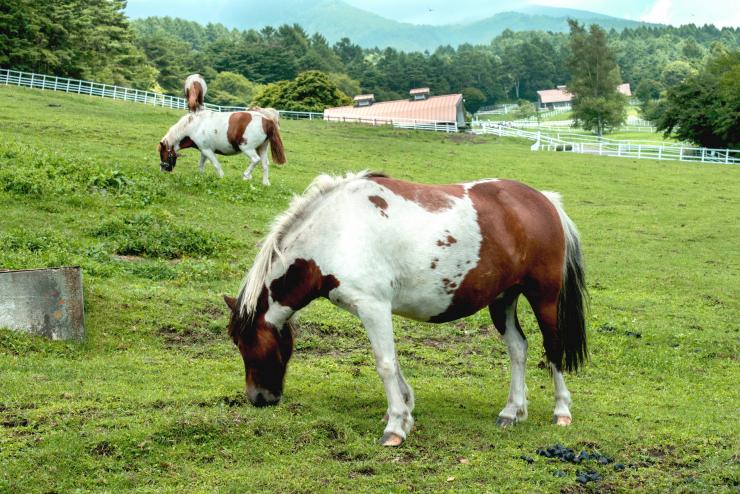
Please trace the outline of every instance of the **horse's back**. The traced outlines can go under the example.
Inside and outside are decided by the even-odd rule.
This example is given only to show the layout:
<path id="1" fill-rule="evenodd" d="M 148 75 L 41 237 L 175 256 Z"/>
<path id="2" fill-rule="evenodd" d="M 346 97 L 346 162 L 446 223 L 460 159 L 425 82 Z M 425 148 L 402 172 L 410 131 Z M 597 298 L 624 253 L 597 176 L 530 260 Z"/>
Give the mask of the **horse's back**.
<path id="1" fill-rule="evenodd" d="M 562 236 L 556 211 L 541 193 L 517 182 L 493 179 L 464 184 L 436 185 L 419 184 L 382 177 L 373 177 L 350 182 L 327 198 L 310 231 L 314 239 L 304 238 L 308 245 L 316 243 L 316 256 L 325 258 L 320 262 L 341 280 L 388 298 L 395 313 L 422 320 L 449 320 L 471 314 L 491 303 L 498 294 L 514 284 L 523 283 L 540 256 L 549 256 L 547 237 L 557 241 L 557 231 Z M 455 303 L 456 299 L 465 299 L 465 304 Z"/>

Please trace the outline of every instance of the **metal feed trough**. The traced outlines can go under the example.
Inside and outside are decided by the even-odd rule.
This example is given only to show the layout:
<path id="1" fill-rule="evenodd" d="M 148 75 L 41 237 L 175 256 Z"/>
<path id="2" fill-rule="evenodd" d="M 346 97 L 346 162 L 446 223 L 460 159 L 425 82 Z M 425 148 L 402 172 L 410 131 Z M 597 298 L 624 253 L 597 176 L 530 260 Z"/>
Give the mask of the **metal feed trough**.
<path id="1" fill-rule="evenodd" d="M 36 335 L 44 336 L 53 340 L 83 340 L 85 336 L 82 279 L 82 273 L 80 267 L 61 267 L 57 268 L 26 270 L 0 270 L 0 327 L 7 328 Z"/>

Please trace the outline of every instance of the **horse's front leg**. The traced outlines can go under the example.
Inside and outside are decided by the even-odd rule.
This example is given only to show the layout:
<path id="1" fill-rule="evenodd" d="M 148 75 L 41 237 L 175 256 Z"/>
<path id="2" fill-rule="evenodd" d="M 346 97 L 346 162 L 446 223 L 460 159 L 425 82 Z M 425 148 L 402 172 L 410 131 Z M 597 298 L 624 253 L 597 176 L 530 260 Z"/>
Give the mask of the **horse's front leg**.
<path id="1" fill-rule="evenodd" d="M 210 150 L 204 149 L 201 152 L 201 157 L 205 156 L 214 166 L 219 177 L 223 179 L 224 173 L 218 161 L 214 152 Z"/>
<path id="2" fill-rule="evenodd" d="M 204 155 L 206 154 L 201 153 L 200 157 L 199 162 L 198 168 L 199 172 L 203 173 L 204 171 L 205 163 L 207 159 L 208 158 Z"/>
<path id="3" fill-rule="evenodd" d="M 357 312 L 368 334 L 376 361 L 376 368 L 385 388 L 388 406 L 387 410 L 388 420 L 384 433 L 380 441 L 383 446 L 400 446 L 412 429 L 414 421 L 408 404 L 413 404 L 413 395 L 409 387 L 400 385 L 403 380 L 397 360 L 393 336 L 391 311 L 389 304 L 379 303 L 358 305 Z"/>

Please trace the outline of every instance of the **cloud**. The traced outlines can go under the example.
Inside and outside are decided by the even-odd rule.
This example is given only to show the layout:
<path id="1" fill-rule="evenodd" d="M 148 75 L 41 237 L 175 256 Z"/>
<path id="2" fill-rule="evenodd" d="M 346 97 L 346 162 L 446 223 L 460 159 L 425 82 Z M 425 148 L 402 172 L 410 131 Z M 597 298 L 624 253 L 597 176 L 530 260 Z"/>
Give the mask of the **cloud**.
<path id="1" fill-rule="evenodd" d="M 640 20 L 647 22 L 655 23 L 670 24 L 671 22 L 672 4 L 672 0 L 656 0 L 655 2 L 648 12 L 641 16 Z"/>

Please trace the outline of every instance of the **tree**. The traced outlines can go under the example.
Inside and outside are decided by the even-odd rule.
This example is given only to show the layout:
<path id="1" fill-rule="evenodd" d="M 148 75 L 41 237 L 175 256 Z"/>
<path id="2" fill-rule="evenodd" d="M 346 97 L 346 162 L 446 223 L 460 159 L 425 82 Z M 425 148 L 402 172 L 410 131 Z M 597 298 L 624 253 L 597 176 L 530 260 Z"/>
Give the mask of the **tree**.
<path id="1" fill-rule="evenodd" d="M 123 12 L 125 0 L 70 0 L 63 2 L 51 0 L 3 0 L 0 4 L 0 64 L 18 69 L 91 79 L 114 84 L 129 84 L 144 88 L 152 86 L 156 71 L 148 64 L 145 55 L 134 45 L 134 35 Z"/>
<path id="2" fill-rule="evenodd" d="M 652 115 L 658 128 L 667 136 L 671 135 L 683 140 L 687 140 L 702 146 L 718 148 L 740 148 L 740 50 L 728 51 L 716 50 L 699 73 L 690 76 L 678 85 L 668 89 L 666 98 L 659 102 Z"/>
<path id="3" fill-rule="evenodd" d="M 579 125 L 587 130 L 594 130 L 600 136 L 608 129 L 622 125 L 626 119 L 626 97 L 616 90 L 621 81 L 619 70 L 614 52 L 607 45 L 606 33 L 598 25 L 592 24 L 588 32 L 574 20 L 569 20 L 570 30 L 569 44 L 571 53 L 568 63 L 571 73 L 571 79 L 567 86 L 569 92 L 574 95 L 572 101 L 574 125 Z"/>
<path id="4" fill-rule="evenodd" d="M 525 100 L 519 100 L 517 108 L 512 112 L 514 117 L 517 119 L 527 119 L 534 116 L 539 116 L 537 109 L 535 104 L 529 101 Z"/>
<path id="5" fill-rule="evenodd" d="M 240 74 L 229 72 L 221 72 L 209 83 L 208 92 L 208 97 L 209 101 L 219 105 L 232 106 L 249 106 L 257 90 L 259 85 L 251 82 Z"/>
<path id="6" fill-rule="evenodd" d="M 667 64 L 661 74 L 661 81 L 665 88 L 670 88 L 679 84 L 688 78 L 691 74 L 696 72 L 688 62 L 677 60 Z"/>
<path id="7" fill-rule="evenodd" d="M 280 81 L 276 83 L 269 84 L 258 91 L 254 98 L 254 103 L 263 107 L 273 107 L 284 110 L 320 112 L 326 108 L 350 104 L 351 98 L 339 90 L 326 74 L 318 71 L 307 71 L 300 74 L 292 81 Z"/>
<path id="8" fill-rule="evenodd" d="M 464 100 L 464 104 L 465 108 L 468 112 L 473 113 L 477 112 L 480 107 L 485 103 L 486 99 L 485 95 L 482 91 L 477 88 L 473 87 L 468 87 L 463 89 L 462 93 Z"/>

